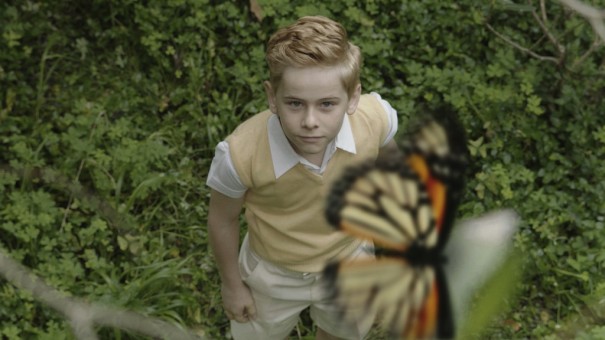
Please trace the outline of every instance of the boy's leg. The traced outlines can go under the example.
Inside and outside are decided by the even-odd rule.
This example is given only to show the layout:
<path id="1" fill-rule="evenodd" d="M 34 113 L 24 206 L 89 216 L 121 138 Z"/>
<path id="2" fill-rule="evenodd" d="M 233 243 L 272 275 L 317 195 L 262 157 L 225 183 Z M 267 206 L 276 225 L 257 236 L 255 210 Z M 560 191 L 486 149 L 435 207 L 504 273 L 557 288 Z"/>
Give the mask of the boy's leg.
<path id="1" fill-rule="evenodd" d="M 251 251 L 246 237 L 242 244 L 239 261 L 240 265 L 240 272 L 243 280 L 249 287 L 255 302 L 257 318 L 244 324 L 231 321 L 231 331 L 234 339 L 283 339 L 287 337 L 298 321 L 300 312 L 310 305 L 310 290 L 309 285 L 313 282 L 305 276 L 289 271 L 265 261 Z"/>

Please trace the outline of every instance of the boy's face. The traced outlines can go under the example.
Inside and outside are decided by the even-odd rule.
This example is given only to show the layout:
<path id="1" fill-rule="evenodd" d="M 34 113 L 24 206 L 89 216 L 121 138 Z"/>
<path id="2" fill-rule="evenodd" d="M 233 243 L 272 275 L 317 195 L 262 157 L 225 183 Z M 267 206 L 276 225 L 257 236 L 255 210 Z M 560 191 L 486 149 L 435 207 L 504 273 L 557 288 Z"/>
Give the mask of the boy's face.
<path id="1" fill-rule="evenodd" d="M 347 112 L 352 114 L 356 109 L 361 92 L 361 87 L 359 84 L 350 99 L 341 81 L 341 70 L 337 67 L 311 67 L 299 68 L 289 67 L 284 70 L 279 87 L 274 90 L 269 82 L 265 82 L 265 88 L 267 93 L 270 109 L 279 116 L 282 128 L 291 145 L 297 153 L 312 163 L 320 166 L 327 146 L 339 133 L 344 117 Z"/>

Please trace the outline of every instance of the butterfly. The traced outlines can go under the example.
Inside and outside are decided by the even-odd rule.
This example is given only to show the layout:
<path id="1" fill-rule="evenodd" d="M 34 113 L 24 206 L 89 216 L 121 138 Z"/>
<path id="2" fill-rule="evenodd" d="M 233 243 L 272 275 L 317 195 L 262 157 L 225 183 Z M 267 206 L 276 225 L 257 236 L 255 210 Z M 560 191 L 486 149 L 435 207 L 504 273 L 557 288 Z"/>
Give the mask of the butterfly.
<path id="1" fill-rule="evenodd" d="M 468 155 L 463 127 L 452 114 L 443 113 L 422 118 L 409 129 L 400 146 L 401 154 L 349 168 L 334 185 L 327 200 L 326 218 L 335 228 L 356 237 L 373 241 L 377 259 L 335 262 L 327 265 L 323 273 L 328 288 L 341 310 L 342 318 L 363 324 L 376 318 L 392 338 L 452 338 L 454 334 L 455 318 L 451 302 L 444 265 L 449 256 L 446 245 L 453 227 L 456 211 L 463 195 Z M 466 234 L 473 233 L 482 225 L 476 223 L 464 228 Z M 457 237 L 456 246 L 449 248 L 458 253 L 458 243 L 464 243 L 464 237 Z M 455 298 L 458 306 L 469 298 L 468 294 L 462 299 Z M 511 216 L 501 224 L 512 225 Z"/>

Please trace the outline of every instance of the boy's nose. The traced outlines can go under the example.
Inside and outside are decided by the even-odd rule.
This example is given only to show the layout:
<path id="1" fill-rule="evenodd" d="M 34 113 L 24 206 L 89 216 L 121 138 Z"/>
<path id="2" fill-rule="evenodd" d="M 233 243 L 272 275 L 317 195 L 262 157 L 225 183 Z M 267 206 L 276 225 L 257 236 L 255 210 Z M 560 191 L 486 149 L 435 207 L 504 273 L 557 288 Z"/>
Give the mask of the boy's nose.
<path id="1" fill-rule="evenodd" d="M 309 129 L 317 127 L 318 122 L 317 119 L 316 115 L 317 113 L 312 109 L 308 109 L 305 113 L 305 114 L 302 121 L 302 126 L 305 128 Z"/>

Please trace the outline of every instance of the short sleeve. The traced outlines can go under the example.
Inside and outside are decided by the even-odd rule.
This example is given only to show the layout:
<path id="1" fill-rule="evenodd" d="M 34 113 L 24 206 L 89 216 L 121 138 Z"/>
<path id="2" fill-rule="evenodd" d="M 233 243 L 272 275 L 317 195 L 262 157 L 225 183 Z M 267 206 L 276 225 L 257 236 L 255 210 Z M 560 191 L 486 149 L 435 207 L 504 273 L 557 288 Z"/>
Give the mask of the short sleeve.
<path id="1" fill-rule="evenodd" d="M 398 119 L 397 112 L 386 100 L 382 99 L 380 95 L 374 91 L 370 93 L 377 98 L 383 107 L 388 119 L 388 125 L 389 123 L 388 132 L 386 137 L 380 146 L 384 146 L 392 140 L 398 129 Z"/>
<path id="2" fill-rule="evenodd" d="M 229 149 L 229 145 L 226 141 L 222 141 L 217 146 L 215 150 L 215 155 L 212 161 L 206 183 L 207 186 L 231 198 L 241 198 L 245 193 L 247 189 L 245 185 L 242 182 L 233 165 Z"/>

